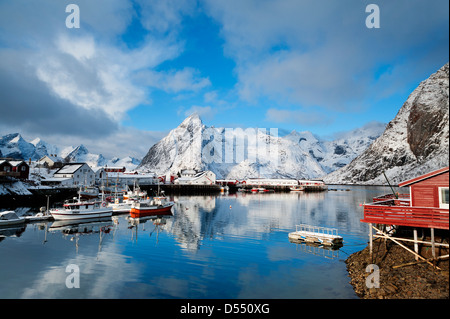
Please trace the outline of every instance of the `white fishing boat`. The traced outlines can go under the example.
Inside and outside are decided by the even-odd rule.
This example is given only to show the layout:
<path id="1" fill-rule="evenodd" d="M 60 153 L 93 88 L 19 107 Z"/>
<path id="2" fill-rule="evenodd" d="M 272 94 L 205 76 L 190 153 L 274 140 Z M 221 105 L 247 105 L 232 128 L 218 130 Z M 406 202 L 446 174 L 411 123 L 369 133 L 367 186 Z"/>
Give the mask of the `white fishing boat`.
<path id="1" fill-rule="evenodd" d="M 81 198 L 96 198 L 98 197 L 100 193 L 98 188 L 97 187 L 89 186 L 87 187 L 85 187 L 79 190 L 79 194 L 81 195 Z"/>
<path id="2" fill-rule="evenodd" d="M 123 197 L 124 200 L 132 199 L 136 200 L 145 199 L 143 198 L 147 197 L 147 192 L 140 189 L 139 185 L 134 184 L 133 190 L 131 190 L 127 185 L 127 190 L 124 192 Z"/>
<path id="3" fill-rule="evenodd" d="M 13 225 L 25 223 L 26 220 L 23 218 L 16 215 L 15 211 L 3 211 L 5 212 L 0 212 L 0 227 L 3 226 Z"/>
<path id="4" fill-rule="evenodd" d="M 85 201 L 75 198 L 74 199 L 65 201 L 62 208 L 51 209 L 50 213 L 55 220 L 72 220 L 77 219 L 96 218 L 103 217 L 112 216 L 112 209 L 108 206 L 106 202 L 97 200 Z"/>
<path id="5" fill-rule="evenodd" d="M 142 201 L 148 199 L 147 192 L 141 191 L 139 187 L 135 185 L 133 190 L 130 190 L 127 185 L 127 189 L 121 197 L 116 197 L 113 203 L 109 203 L 109 207 L 111 207 L 114 213 L 129 213 L 131 210 L 133 204 L 138 201 Z"/>
<path id="6" fill-rule="evenodd" d="M 78 198 L 74 197 L 74 199 L 66 200 L 61 208 L 50 209 L 50 213 L 55 220 L 72 220 L 77 219 L 96 218 L 112 216 L 112 211 L 111 207 L 108 207 L 108 203 L 103 200 L 103 192 L 102 195 L 102 199 L 82 200 L 79 192 Z"/>

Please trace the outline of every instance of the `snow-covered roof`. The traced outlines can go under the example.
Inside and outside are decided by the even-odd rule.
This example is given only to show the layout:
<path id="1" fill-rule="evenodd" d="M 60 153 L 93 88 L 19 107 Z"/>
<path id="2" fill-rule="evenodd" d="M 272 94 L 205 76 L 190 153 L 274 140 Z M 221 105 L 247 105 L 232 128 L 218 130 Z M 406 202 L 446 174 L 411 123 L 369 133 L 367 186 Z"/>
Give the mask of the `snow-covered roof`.
<path id="1" fill-rule="evenodd" d="M 62 168 L 55 172 L 55 174 L 72 174 L 74 173 L 84 165 L 86 164 L 82 163 L 71 163 L 63 166 Z"/>
<path id="2" fill-rule="evenodd" d="M 9 161 L 10 164 L 15 167 L 16 166 L 20 165 L 20 164 L 25 162 L 21 160 L 20 160 L 16 160 L 18 161 Z"/>
<path id="3" fill-rule="evenodd" d="M 62 162 L 64 160 L 61 157 L 52 155 L 46 155 L 39 160 L 39 161 L 43 161 L 46 157 L 47 158 L 53 161 L 54 162 L 58 162 L 58 161 Z"/>

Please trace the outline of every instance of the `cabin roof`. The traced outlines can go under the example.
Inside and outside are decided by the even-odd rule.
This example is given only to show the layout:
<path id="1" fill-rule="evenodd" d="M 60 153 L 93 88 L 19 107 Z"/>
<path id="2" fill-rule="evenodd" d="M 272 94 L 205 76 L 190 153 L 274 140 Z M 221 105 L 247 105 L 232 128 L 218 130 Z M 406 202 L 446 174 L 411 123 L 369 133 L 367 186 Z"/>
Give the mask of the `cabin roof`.
<path id="1" fill-rule="evenodd" d="M 399 187 L 402 187 L 409 186 L 416 183 L 430 178 L 444 173 L 449 171 L 449 167 L 447 165 L 447 167 L 439 169 L 434 171 L 420 176 L 403 182 L 399 183 Z"/>
<path id="2" fill-rule="evenodd" d="M 56 170 L 55 174 L 72 174 L 74 173 L 84 165 L 86 164 L 84 163 L 69 163 L 67 164 L 66 164 L 61 168 L 57 171 Z"/>

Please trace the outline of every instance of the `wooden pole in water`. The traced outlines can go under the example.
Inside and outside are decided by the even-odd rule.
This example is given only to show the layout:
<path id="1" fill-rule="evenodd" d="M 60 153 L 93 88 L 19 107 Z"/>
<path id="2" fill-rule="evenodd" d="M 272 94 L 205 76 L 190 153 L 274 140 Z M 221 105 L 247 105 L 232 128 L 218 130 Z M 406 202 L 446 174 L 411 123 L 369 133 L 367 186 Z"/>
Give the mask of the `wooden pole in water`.
<path id="1" fill-rule="evenodd" d="M 372 260 L 373 254 L 373 240 L 372 227 L 372 223 L 369 223 L 369 247 L 371 262 L 374 260 Z"/>
<path id="2" fill-rule="evenodd" d="M 417 243 L 418 238 L 417 234 L 417 230 L 415 227 L 413 231 L 414 237 L 414 250 L 417 255 L 418 253 L 418 241 Z M 418 258 L 416 254 L 415 260 L 418 261 Z"/>

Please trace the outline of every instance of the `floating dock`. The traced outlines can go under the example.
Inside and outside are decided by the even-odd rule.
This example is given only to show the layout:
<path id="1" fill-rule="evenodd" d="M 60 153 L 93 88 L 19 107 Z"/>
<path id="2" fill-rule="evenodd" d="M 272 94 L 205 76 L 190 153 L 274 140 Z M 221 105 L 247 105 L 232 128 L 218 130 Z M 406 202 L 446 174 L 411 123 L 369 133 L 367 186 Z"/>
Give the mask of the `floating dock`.
<path id="1" fill-rule="evenodd" d="M 304 224 L 299 224 L 301 225 L 296 225 L 296 231 L 289 233 L 289 239 L 296 241 L 301 241 L 319 244 L 329 246 L 343 246 L 343 238 L 338 235 L 338 230 L 335 228 L 331 228 L 315 226 L 308 225 Z"/>

